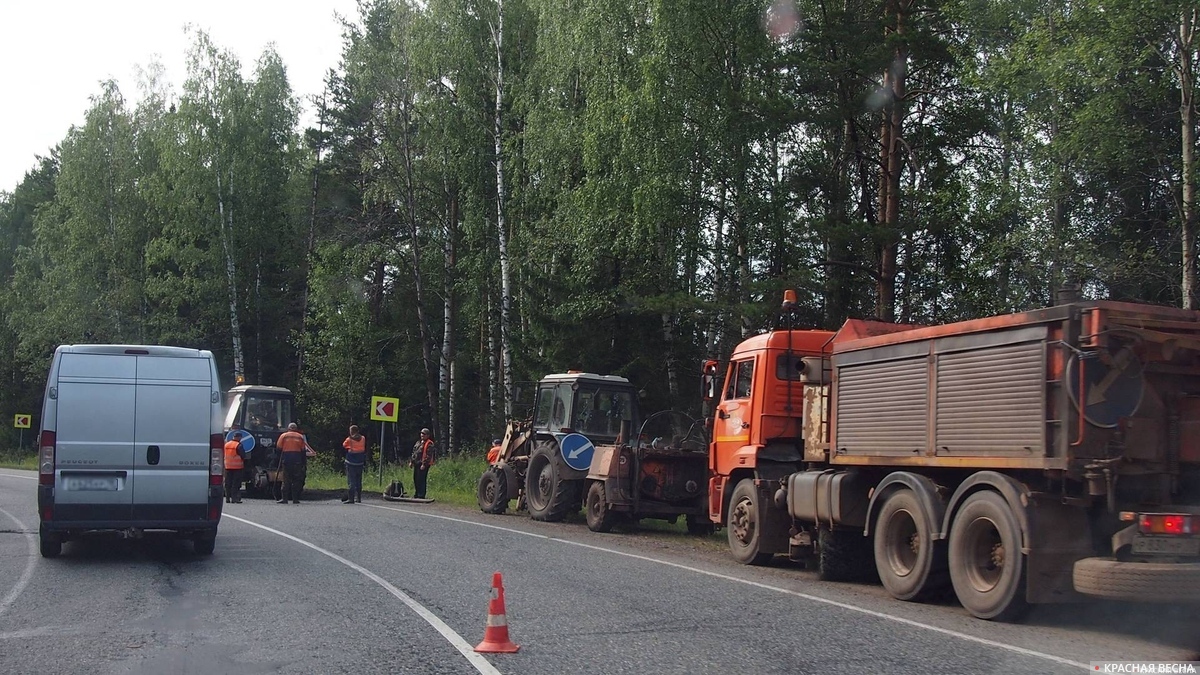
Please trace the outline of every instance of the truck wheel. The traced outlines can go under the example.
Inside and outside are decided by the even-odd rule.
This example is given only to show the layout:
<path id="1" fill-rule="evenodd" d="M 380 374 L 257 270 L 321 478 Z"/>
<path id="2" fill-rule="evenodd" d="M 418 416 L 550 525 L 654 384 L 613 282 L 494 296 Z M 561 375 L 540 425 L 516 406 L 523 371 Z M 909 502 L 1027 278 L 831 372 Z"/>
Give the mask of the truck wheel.
<path id="1" fill-rule="evenodd" d="M 482 512 L 492 514 L 503 514 L 508 508 L 507 481 L 504 472 L 492 466 L 480 476 L 477 487 L 477 502 Z"/>
<path id="2" fill-rule="evenodd" d="M 62 544 L 62 539 L 60 535 L 49 532 L 43 526 L 40 530 L 39 536 L 40 550 L 41 556 L 45 558 L 53 558 L 57 557 L 61 554 Z"/>
<path id="3" fill-rule="evenodd" d="M 215 540 L 216 536 L 214 532 L 213 534 L 199 535 L 193 539 L 193 545 L 195 554 L 205 556 L 213 554 L 215 547 Z"/>
<path id="4" fill-rule="evenodd" d="M 1150 602 L 1194 603 L 1200 602 L 1200 563 L 1160 563 L 1124 562 L 1111 559 L 1094 557 L 1075 561 L 1073 569 L 1073 585 L 1076 591 L 1091 596 L 1114 599 Z"/>
<path id="5" fill-rule="evenodd" d="M 1025 561 L 1021 549 L 1021 533 L 1017 519 L 1002 496 L 992 491 L 982 491 L 969 496 L 954 517 L 950 533 L 948 554 L 952 584 L 959 601 L 973 615 L 982 619 L 1007 621 L 1019 618 L 1028 608 L 1025 596 Z"/>
<path id="6" fill-rule="evenodd" d="M 611 531 L 614 521 L 614 513 L 608 509 L 605 488 L 602 481 L 592 481 L 586 494 L 586 519 L 588 527 L 591 531 L 605 533 Z"/>
<path id="7" fill-rule="evenodd" d="M 818 531 L 817 552 L 817 568 L 819 580 L 836 582 L 865 581 L 871 578 L 873 570 L 873 560 L 868 539 L 862 535 L 861 531 L 851 530 L 832 530 L 822 526 Z"/>
<path id="8" fill-rule="evenodd" d="M 543 441 L 537 443 L 530 458 L 526 479 L 526 493 L 527 507 L 531 517 L 536 520 L 550 522 L 561 522 L 570 512 L 572 507 L 578 503 L 578 481 L 561 479 L 562 472 L 556 446 Z"/>
<path id="9" fill-rule="evenodd" d="M 752 480 L 747 478 L 740 481 L 732 492 L 726 526 L 729 546 L 734 558 L 743 564 L 752 565 L 766 565 L 774 554 L 760 550 L 761 533 L 759 526 L 759 494 Z"/>
<path id="10" fill-rule="evenodd" d="M 876 569 L 883 586 L 894 598 L 905 601 L 919 600 L 944 587 L 949 579 L 944 542 L 934 540 L 921 505 L 912 490 L 902 488 L 886 498 L 874 525 L 873 550 Z"/>

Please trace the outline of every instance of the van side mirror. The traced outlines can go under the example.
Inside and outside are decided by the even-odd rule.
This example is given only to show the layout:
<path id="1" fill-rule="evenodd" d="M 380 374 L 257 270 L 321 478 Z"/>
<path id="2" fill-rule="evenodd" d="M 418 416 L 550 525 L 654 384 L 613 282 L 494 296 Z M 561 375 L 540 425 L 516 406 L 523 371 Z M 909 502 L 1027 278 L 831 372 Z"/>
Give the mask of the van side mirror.
<path id="1" fill-rule="evenodd" d="M 716 399 L 717 393 L 717 384 L 718 362 L 713 360 L 709 360 L 704 362 L 702 369 L 702 396 L 704 401 L 711 401 Z"/>

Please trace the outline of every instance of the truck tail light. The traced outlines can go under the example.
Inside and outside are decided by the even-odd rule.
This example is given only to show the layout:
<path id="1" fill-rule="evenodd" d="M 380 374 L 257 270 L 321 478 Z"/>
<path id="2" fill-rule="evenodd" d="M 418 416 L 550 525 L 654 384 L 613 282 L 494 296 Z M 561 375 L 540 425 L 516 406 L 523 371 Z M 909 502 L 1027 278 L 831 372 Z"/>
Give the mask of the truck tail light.
<path id="1" fill-rule="evenodd" d="M 1196 534 L 1199 528 L 1191 515 L 1187 514 L 1140 514 L 1138 521 L 1139 532 L 1143 534 L 1182 535 Z"/>
<path id="2" fill-rule="evenodd" d="M 56 435 L 54 431 L 42 430 L 40 436 L 38 464 L 39 470 L 39 484 L 44 485 L 53 485 L 55 476 L 55 463 Z"/>
<path id="3" fill-rule="evenodd" d="M 223 485 L 224 463 L 224 452 L 223 448 L 224 444 L 224 438 L 221 433 L 210 434 L 210 485 Z"/>

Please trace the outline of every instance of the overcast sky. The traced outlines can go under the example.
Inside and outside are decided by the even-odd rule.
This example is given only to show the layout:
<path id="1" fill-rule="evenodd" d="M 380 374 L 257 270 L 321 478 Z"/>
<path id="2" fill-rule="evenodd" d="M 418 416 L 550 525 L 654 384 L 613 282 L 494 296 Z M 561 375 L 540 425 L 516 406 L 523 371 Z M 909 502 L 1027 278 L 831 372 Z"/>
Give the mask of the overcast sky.
<path id="1" fill-rule="evenodd" d="M 216 45 L 237 55 L 248 77 L 265 46 L 273 42 L 284 63 L 293 92 L 305 107 L 305 120 L 312 120 L 309 97 L 321 93 L 325 73 L 337 65 L 341 49 L 341 27 L 334 12 L 353 20 L 357 17 L 356 0 L 0 0 L 0 191 L 11 191 L 37 163 L 37 155 L 45 155 L 64 138 L 71 125 L 82 124 L 90 97 L 100 93 L 100 81 L 115 79 L 131 108 L 138 98 L 137 70 L 156 60 L 162 64 L 177 96 L 185 76 L 185 61 L 190 42 L 183 28 L 189 23 L 208 32 Z"/>

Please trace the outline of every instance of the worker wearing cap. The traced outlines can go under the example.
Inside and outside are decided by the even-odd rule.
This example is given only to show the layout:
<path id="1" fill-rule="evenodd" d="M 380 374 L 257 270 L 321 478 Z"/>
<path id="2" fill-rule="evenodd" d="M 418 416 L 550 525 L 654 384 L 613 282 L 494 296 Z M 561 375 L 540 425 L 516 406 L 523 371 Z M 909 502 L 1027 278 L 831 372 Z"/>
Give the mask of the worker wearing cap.
<path id="1" fill-rule="evenodd" d="M 428 427 L 420 430 L 420 438 L 414 446 L 410 460 L 410 464 L 413 468 L 414 497 L 418 499 L 424 499 L 426 495 L 427 478 L 429 469 L 436 460 L 436 446 Z"/>
<path id="2" fill-rule="evenodd" d="M 281 434 L 276 444 L 280 451 L 281 463 L 284 474 L 282 498 L 276 503 L 288 503 L 299 504 L 306 472 L 306 462 L 308 454 L 313 452 L 303 435 L 299 432 L 298 425 L 293 422 L 288 425 L 287 431 Z"/>
<path id="3" fill-rule="evenodd" d="M 499 460 L 502 450 L 501 439 L 495 437 L 492 441 L 492 445 L 487 454 L 487 461 L 489 465 L 495 463 Z"/>

